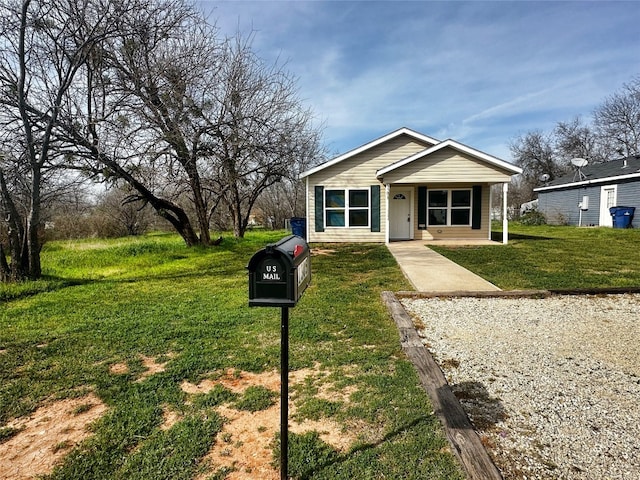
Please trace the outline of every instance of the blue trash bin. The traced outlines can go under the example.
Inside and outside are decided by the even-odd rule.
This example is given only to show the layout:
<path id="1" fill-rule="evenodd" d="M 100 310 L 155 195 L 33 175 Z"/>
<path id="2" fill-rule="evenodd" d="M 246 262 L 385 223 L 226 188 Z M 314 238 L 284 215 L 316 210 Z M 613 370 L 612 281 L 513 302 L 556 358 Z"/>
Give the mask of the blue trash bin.
<path id="1" fill-rule="evenodd" d="M 306 218 L 302 217 L 294 217 L 290 219 L 290 223 L 292 232 L 292 234 L 301 237 L 306 240 Z"/>
<path id="2" fill-rule="evenodd" d="M 613 228 L 632 228 L 632 222 L 634 215 L 635 211 L 635 207 L 616 206 L 610 208 L 610 213 L 612 217 L 613 224 Z"/>

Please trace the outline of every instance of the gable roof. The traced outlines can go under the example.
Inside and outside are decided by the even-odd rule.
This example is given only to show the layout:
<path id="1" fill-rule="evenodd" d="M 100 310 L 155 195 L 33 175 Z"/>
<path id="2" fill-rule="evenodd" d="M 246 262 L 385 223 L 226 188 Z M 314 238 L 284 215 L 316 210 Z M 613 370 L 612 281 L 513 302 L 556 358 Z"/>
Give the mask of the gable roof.
<path id="1" fill-rule="evenodd" d="M 588 165 L 582 168 L 581 167 L 582 177 L 578 176 L 577 172 L 571 173 L 556 179 L 543 187 L 534 188 L 535 192 L 584 186 L 592 184 L 604 183 L 637 178 L 640 179 L 640 155 L 637 156 L 632 156 L 607 162 Z"/>
<path id="2" fill-rule="evenodd" d="M 305 171 L 300 174 L 299 178 L 304 178 L 352 157 L 402 135 L 406 135 L 419 141 L 432 145 L 440 144 L 440 141 L 431 137 L 422 134 L 413 130 L 403 127 L 379 138 L 343 154 L 317 166 Z"/>
<path id="3" fill-rule="evenodd" d="M 523 169 L 510 163 L 460 143 L 452 139 L 448 139 L 444 141 L 404 159 L 387 166 L 377 171 L 377 178 L 396 169 L 434 153 L 442 149 L 449 147 L 473 157 L 484 162 L 501 168 L 509 171 L 513 174 L 518 174 L 522 173 Z"/>

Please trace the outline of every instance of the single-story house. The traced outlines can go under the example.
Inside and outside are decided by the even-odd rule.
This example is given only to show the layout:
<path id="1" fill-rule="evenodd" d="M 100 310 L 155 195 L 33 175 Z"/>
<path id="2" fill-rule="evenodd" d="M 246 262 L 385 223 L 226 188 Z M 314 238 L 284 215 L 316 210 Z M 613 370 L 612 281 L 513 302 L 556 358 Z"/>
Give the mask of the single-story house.
<path id="1" fill-rule="evenodd" d="M 506 209 L 508 185 L 512 175 L 521 173 L 522 169 L 505 161 L 450 139 L 441 141 L 406 128 L 401 128 L 306 171 L 300 174 L 306 181 L 307 240 L 311 242 L 385 242 L 404 240 L 441 240 L 451 239 L 474 240 L 491 238 L 491 185 L 503 184 L 503 204 L 504 244 L 508 236 Z"/>
<path id="2" fill-rule="evenodd" d="M 534 190 L 538 195 L 538 210 L 545 215 L 548 223 L 589 226 L 612 226 L 612 218 L 609 208 L 616 206 L 636 207 L 640 212 L 640 156 L 629 157 L 596 164 L 590 164 Z"/>

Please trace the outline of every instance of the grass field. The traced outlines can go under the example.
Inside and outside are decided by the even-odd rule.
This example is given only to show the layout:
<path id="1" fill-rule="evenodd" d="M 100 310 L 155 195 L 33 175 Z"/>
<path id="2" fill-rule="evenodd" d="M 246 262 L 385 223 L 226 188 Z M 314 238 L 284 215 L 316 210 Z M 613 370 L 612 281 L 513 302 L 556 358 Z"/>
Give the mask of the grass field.
<path id="1" fill-rule="evenodd" d="M 481 276 L 503 289 L 543 289 L 625 287 L 640 287 L 640 255 L 637 250 L 640 245 L 640 229 L 582 228 L 559 226 L 524 226 L 516 223 L 509 226 L 509 244 L 505 245 L 454 248 L 450 247 L 433 247 L 440 253 Z M 497 230 L 494 235 L 501 240 L 502 233 Z"/>
<path id="2" fill-rule="evenodd" d="M 78 401 L 64 413 L 74 418 L 97 410 L 99 401 L 105 409 L 90 426 L 91 435 L 78 441 L 58 440 L 49 448 L 60 460 L 54 471 L 39 471 L 52 479 L 183 479 L 262 478 L 256 469 L 239 461 L 224 465 L 224 459 L 240 457 L 248 441 L 230 429 L 230 417 L 246 411 L 255 434 L 268 435 L 269 464 L 277 450 L 276 434 L 266 423 L 278 395 L 266 382 L 240 391 L 233 382 L 274 377 L 279 366 L 279 308 L 248 308 L 246 263 L 256 250 L 281 237 L 285 232 L 251 233 L 243 241 L 226 238 L 219 248 L 189 249 L 174 235 L 153 235 L 140 238 L 47 243 L 42 258 L 46 279 L 0 289 L 0 449 L 20 440 L 28 427 L 16 422 L 46 406 Z M 409 287 L 384 245 L 314 245 L 312 284 L 290 315 L 290 367 L 293 376 L 308 372 L 290 387 L 295 412 L 290 423 L 320 425 L 290 438 L 290 474 L 296 478 L 323 479 L 454 479 L 462 477 L 413 369 L 401 353 L 396 329 L 378 298 L 381 290 L 403 290 Z M 329 426 L 351 441 L 339 448 L 322 438 Z"/>

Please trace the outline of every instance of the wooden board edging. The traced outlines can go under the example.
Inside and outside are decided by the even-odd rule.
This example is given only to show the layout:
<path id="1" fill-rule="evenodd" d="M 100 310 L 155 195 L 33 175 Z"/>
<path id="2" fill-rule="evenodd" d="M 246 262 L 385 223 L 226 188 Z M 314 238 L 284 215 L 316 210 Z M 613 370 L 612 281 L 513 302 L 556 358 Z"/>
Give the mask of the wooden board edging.
<path id="1" fill-rule="evenodd" d="M 446 437 L 466 473 L 468 480 L 503 480 L 503 477 L 489 456 L 466 413 L 452 391 L 442 371 L 423 344 L 418 335 L 411 318 L 406 312 L 396 297 L 393 292 L 384 291 L 381 296 L 384 302 L 398 327 L 402 349 L 416 368 L 421 384 L 429 396 L 436 415 L 443 426 Z"/>
<path id="2" fill-rule="evenodd" d="M 445 298 L 468 297 L 475 298 L 547 298 L 554 295 L 606 295 L 629 294 L 640 294 L 640 287 L 605 287 L 601 288 L 564 288 L 541 290 L 512 290 L 490 291 L 470 291 L 432 292 L 400 291 L 395 293 L 396 297 L 403 298 L 436 298 L 440 297 Z"/>
<path id="3" fill-rule="evenodd" d="M 440 292 L 430 292 L 402 291 L 396 292 L 395 295 L 400 298 L 435 298 L 439 297 L 448 298 L 462 297 L 483 298 L 499 298 L 504 297 L 513 298 L 544 298 L 549 296 L 553 293 L 547 290 L 518 290 L 514 291 L 462 291 Z"/>

